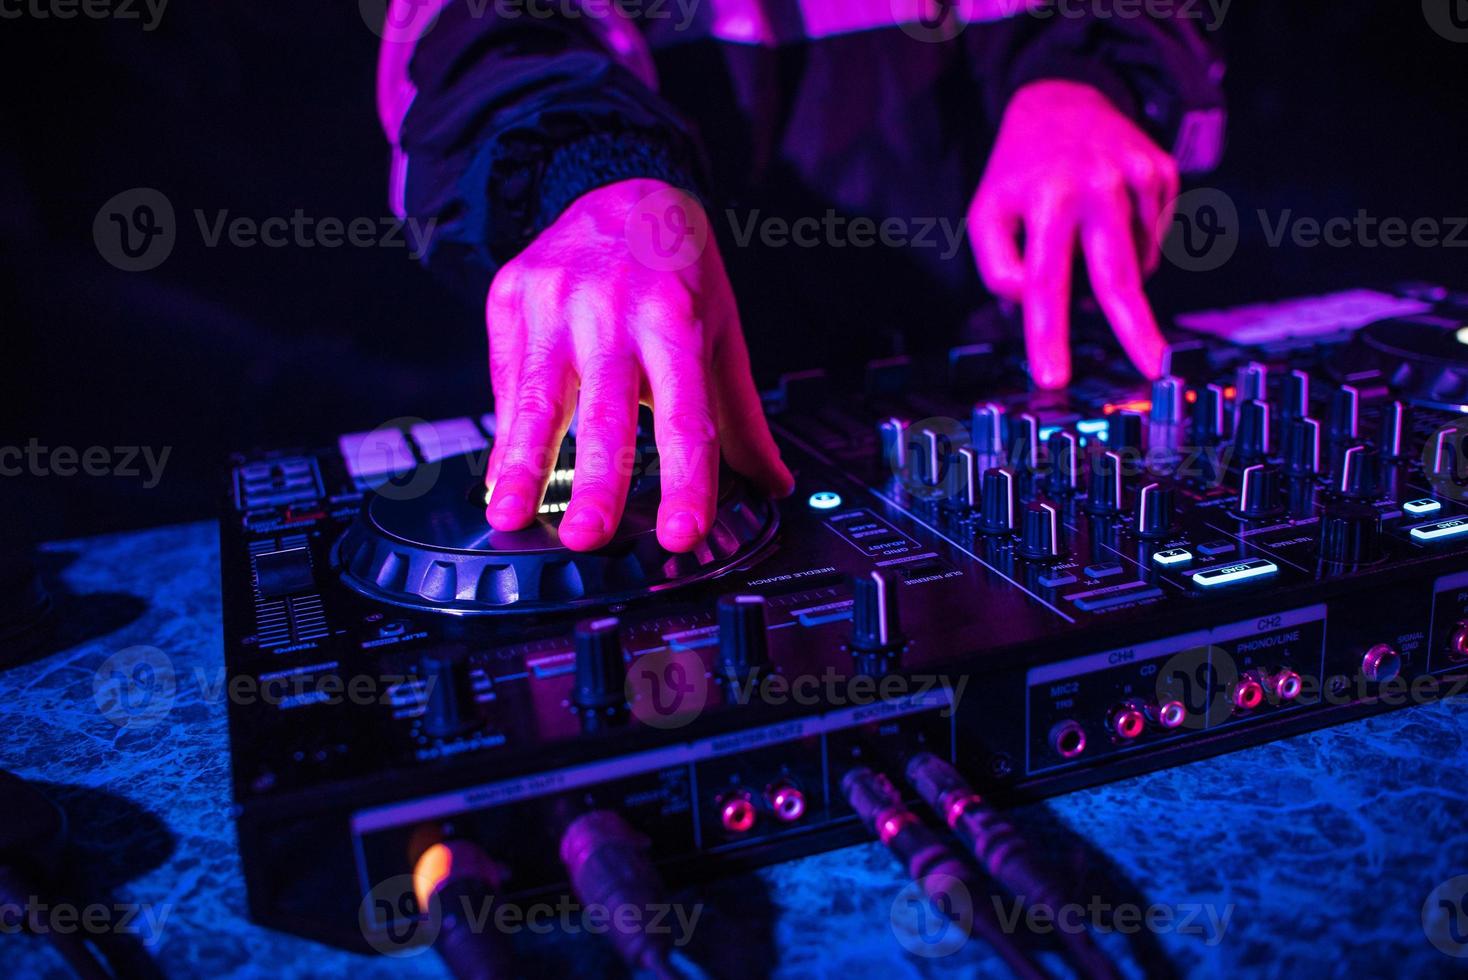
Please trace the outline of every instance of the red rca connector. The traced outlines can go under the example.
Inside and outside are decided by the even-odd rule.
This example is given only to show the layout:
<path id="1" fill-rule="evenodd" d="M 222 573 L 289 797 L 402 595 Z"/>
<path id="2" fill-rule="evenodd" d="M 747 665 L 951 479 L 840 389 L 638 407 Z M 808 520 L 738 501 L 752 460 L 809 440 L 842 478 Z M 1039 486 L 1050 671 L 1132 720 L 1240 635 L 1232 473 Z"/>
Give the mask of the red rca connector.
<path id="1" fill-rule="evenodd" d="M 748 791 L 736 790 L 721 796 L 718 801 L 720 821 L 725 830 L 732 834 L 744 834 L 753 829 L 757 820 L 757 811 Z"/>
<path id="2" fill-rule="evenodd" d="M 1143 706 L 1137 702 L 1129 700 L 1115 706 L 1108 712 L 1107 721 L 1108 729 L 1116 739 L 1123 741 L 1132 741 L 1141 736 L 1146 731 L 1146 718 Z"/>
<path id="3" fill-rule="evenodd" d="M 1256 673 L 1251 671 L 1245 673 L 1232 687 L 1230 700 L 1236 711 L 1250 711 L 1259 707 L 1263 704 L 1265 696 L 1264 686 Z"/>

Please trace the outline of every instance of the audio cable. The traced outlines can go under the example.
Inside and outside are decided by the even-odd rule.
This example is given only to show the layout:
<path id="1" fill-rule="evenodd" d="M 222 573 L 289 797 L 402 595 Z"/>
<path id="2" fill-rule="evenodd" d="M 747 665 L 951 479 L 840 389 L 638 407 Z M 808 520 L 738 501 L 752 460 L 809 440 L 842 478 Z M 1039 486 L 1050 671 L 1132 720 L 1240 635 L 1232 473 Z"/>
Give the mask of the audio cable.
<path id="1" fill-rule="evenodd" d="M 972 930 L 994 948 L 1020 980 L 1045 980 L 1049 974 L 1005 932 L 990 904 L 976 899 L 989 891 L 981 886 L 955 850 L 902 803 L 901 796 L 886 776 L 863 766 L 850 769 L 840 782 L 844 796 L 870 832 L 901 862 L 910 877 L 919 883 L 936 908 L 951 919 L 958 919 L 965 908 L 971 909 Z"/>
<path id="2" fill-rule="evenodd" d="M 903 768 L 908 783 L 959 839 L 978 865 L 1016 898 L 1057 915 L 1067 900 L 1066 889 L 1036 856 L 1027 839 L 1001 811 L 983 798 L 951 764 L 926 750 L 910 757 Z M 1059 930 L 1068 955 L 1083 976 L 1097 980 L 1113 980 L 1120 974 L 1086 930 Z"/>
<path id="3" fill-rule="evenodd" d="M 560 840 L 560 855 L 577 899 L 585 906 L 598 905 L 610 910 L 630 908 L 645 910 L 671 905 L 667 890 L 649 857 L 651 841 L 611 810 L 592 810 L 572 819 Z M 607 933 L 620 958 L 632 971 L 645 971 L 662 980 L 700 975 L 697 970 L 676 954 L 670 937 L 664 933 L 620 926 Z"/>
<path id="4" fill-rule="evenodd" d="M 518 975 L 508 937 L 491 929 L 474 927 L 470 909 L 486 907 L 500 891 L 505 874 L 504 869 L 475 844 L 462 839 L 432 844 L 414 864 L 413 886 L 419 909 L 427 912 L 436 902 L 441 922 L 433 946 L 456 980 L 500 980 Z"/>

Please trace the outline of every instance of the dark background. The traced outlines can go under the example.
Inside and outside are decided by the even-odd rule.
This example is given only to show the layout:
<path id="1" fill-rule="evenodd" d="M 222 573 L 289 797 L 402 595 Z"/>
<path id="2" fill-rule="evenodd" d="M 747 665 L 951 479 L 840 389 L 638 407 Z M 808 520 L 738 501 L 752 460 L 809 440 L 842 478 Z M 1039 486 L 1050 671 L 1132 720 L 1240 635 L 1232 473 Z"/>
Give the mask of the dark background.
<path id="1" fill-rule="evenodd" d="M 354 3 L 246 5 L 172 2 L 152 33 L 137 20 L 0 20 L 0 188 L 2 445 L 172 447 L 160 485 L 119 477 L 0 477 L 0 534 L 39 540 L 212 516 L 224 454 L 236 447 L 329 444 L 339 432 L 366 429 L 396 416 L 445 417 L 488 408 L 481 315 L 446 293 L 399 248 L 204 248 L 193 209 L 264 219 L 302 209 L 311 216 L 386 218 L 387 153 L 372 103 L 376 41 Z M 1465 285 L 1465 249 L 1264 248 L 1254 208 L 1328 218 L 1365 209 L 1377 218 L 1468 216 L 1463 174 L 1468 152 L 1463 96 L 1468 47 L 1433 33 L 1416 2 L 1339 1 L 1233 4 L 1220 35 L 1229 57 L 1230 135 L 1226 162 L 1203 182 L 1229 192 L 1246 216 L 1240 253 L 1217 273 L 1192 274 L 1165 267 L 1151 290 L 1162 313 L 1408 278 Z M 166 263 L 151 272 L 125 273 L 104 262 L 92 240 L 92 221 L 108 198 L 134 187 L 159 188 L 177 209 L 178 244 Z"/>

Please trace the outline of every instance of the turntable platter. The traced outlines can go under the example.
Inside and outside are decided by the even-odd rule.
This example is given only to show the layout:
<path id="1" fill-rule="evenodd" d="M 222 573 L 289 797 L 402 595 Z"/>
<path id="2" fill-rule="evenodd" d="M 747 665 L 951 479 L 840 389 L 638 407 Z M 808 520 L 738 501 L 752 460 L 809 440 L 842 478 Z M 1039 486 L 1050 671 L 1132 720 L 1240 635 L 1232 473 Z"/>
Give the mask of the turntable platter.
<path id="1" fill-rule="evenodd" d="M 430 472 L 427 467 L 367 494 L 360 514 L 333 549 L 333 560 L 345 584 L 366 596 L 398 605 L 455 614 L 531 613 L 621 602 L 643 594 L 713 578 L 751 559 L 772 537 L 778 520 L 774 506 L 753 494 L 742 480 L 727 470 L 721 473 L 719 502 L 710 536 L 692 552 L 673 555 L 657 543 L 655 526 L 660 490 L 655 466 L 645 467 L 634 477 L 623 522 L 610 545 L 593 553 L 576 553 L 560 546 L 556 529 L 569 495 L 573 465 L 556 470 L 537 521 L 523 531 L 497 532 L 485 522 L 482 453 L 444 459 Z M 648 448 L 641 458 L 655 462 L 655 453 Z"/>

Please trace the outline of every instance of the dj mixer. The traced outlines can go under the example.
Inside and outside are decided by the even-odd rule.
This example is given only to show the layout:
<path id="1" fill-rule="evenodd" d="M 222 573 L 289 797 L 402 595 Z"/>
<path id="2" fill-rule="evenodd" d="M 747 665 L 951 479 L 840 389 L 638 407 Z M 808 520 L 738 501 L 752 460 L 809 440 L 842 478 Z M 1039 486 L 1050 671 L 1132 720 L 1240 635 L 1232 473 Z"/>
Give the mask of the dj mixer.
<path id="1" fill-rule="evenodd" d="M 399 420 L 318 450 L 239 455 L 230 469 L 221 544 L 234 798 L 253 917 L 274 927 L 350 948 L 382 948 L 375 939 L 421 911 L 413 902 L 365 903 L 383 883 L 412 875 L 434 845 L 466 842 L 491 859 L 504 894 L 528 896 L 578 884 L 580 855 L 633 839 L 662 876 L 683 882 L 889 834 L 883 815 L 960 833 L 977 805 L 1036 798 L 1455 693 L 1468 666 L 1468 301 L 1441 288 L 1407 286 L 1181 318 L 1166 377 L 1147 385 L 1107 358 L 1078 350 L 1079 380 L 1064 392 L 1027 391 L 1017 358 L 988 344 L 871 364 L 858 387 L 813 371 L 787 375 L 767 399 L 768 417 L 798 486 L 787 500 L 764 500 L 726 471 L 709 539 L 687 555 L 664 552 L 653 531 L 659 496 L 656 452 L 644 437 L 624 523 L 609 547 L 581 555 L 559 547 L 555 530 L 575 472 L 575 436 L 566 443 L 535 526 L 507 534 L 485 524 L 483 475 L 494 419 Z"/>

